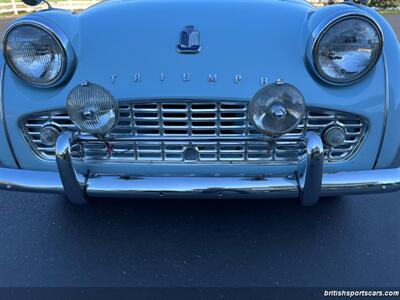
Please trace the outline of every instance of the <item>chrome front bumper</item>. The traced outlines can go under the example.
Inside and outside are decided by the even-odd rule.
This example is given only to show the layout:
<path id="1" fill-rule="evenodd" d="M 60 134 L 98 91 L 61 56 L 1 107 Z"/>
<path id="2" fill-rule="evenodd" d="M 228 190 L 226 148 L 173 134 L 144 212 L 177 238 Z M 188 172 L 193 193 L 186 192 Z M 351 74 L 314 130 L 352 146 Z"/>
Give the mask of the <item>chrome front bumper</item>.
<path id="1" fill-rule="evenodd" d="M 303 205 L 312 205 L 316 203 L 320 196 L 331 196 L 355 194 L 367 194 L 400 191 L 400 168 L 392 169 L 328 173 L 323 173 L 323 145 L 320 137 L 311 131 L 306 134 L 307 150 L 307 158 L 299 166 L 298 171 L 287 176 L 273 177 L 142 177 L 107 175 L 98 176 L 88 173 L 87 175 L 77 174 L 73 165 L 71 155 L 71 147 L 77 138 L 70 132 L 64 132 L 57 141 L 56 150 L 57 163 L 59 172 L 32 171 L 26 170 L 0 168 L 0 189 L 31 192 L 65 193 L 71 202 L 78 204 L 86 203 L 88 197 L 102 198 L 117 197 L 135 197 L 140 198 L 153 197 L 177 198 L 181 197 L 212 198 L 224 197 L 229 198 L 299 198 Z"/>

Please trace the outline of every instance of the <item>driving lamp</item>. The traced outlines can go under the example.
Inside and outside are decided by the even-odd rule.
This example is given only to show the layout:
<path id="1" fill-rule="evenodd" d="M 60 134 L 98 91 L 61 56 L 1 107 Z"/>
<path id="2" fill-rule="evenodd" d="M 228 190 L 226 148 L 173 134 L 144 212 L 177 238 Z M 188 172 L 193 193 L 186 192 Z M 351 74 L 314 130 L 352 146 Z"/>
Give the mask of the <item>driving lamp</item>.
<path id="1" fill-rule="evenodd" d="M 360 15 L 349 15 L 335 20 L 326 26 L 319 35 L 315 41 L 313 48 L 313 53 L 314 67 L 318 74 L 324 81 L 335 84 L 350 84 L 360 79 L 374 67 L 381 54 L 383 41 L 381 30 L 372 20 L 367 17 Z"/>
<path id="2" fill-rule="evenodd" d="M 249 105 L 249 118 L 255 128 L 264 134 L 272 136 L 279 136 L 295 129 L 303 119 L 305 112 L 305 102 L 303 97 L 299 90 L 290 84 L 279 82 L 277 83 L 268 85 L 261 89 L 253 98 Z"/>
<path id="3" fill-rule="evenodd" d="M 67 62 L 66 50 L 56 34 L 47 27 L 36 22 L 21 22 L 15 24 L 6 32 L 4 40 L 4 56 L 7 63 L 10 68 L 19 78 L 32 85 L 38 87 L 49 87 L 54 85 L 62 80 L 73 61 Z"/>
<path id="4" fill-rule="evenodd" d="M 83 132 L 91 134 L 104 136 L 112 130 L 118 122 L 119 114 L 118 104 L 110 92 L 98 85 L 86 82 L 84 82 L 72 90 L 67 99 L 67 108 L 68 114 L 75 125 Z"/>

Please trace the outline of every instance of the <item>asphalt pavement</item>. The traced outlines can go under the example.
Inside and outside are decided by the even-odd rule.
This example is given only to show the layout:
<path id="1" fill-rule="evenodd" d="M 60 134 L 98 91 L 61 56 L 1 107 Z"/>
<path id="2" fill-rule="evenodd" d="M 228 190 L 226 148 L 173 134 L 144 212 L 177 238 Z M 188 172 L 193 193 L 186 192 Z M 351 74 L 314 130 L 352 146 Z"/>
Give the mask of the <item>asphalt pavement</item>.
<path id="1" fill-rule="evenodd" d="M 217 286 L 322 287 L 400 287 L 400 193 L 375 196 L 360 196 L 324 199 L 315 207 L 301 208 L 295 200 L 282 200 L 256 201 L 245 199 L 239 200 L 198 200 L 192 199 L 175 201 L 153 200 L 104 201 L 83 207 L 74 207 L 63 200 L 61 196 L 7 192 L 0 191 L 0 286 L 135 286 L 139 287 L 200 286 Z M 387 17 L 399 31 L 400 15 Z M 0 26 L 4 26 L 10 21 L 1 19 Z"/>

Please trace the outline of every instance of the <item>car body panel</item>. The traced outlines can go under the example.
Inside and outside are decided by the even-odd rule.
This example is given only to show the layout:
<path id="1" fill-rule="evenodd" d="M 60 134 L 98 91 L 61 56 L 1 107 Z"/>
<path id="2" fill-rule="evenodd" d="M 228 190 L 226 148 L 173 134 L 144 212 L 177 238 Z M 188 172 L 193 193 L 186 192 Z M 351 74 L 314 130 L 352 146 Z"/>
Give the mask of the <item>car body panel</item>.
<path id="1" fill-rule="evenodd" d="M 400 156 L 400 141 L 399 137 L 400 127 L 400 92 L 399 88 L 400 84 L 400 67 L 398 67 L 400 62 L 400 45 L 396 35 L 388 22 L 377 12 L 371 9 L 365 7 L 361 7 L 373 16 L 379 23 L 385 38 L 383 53 L 386 67 L 385 71 L 386 83 L 386 89 L 385 94 L 387 107 L 385 112 L 387 113 L 383 137 L 380 152 L 375 167 L 378 168 L 387 168 L 395 163 L 398 164 L 399 160 L 395 158 Z"/>
<path id="2" fill-rule="evenodd" d="M 18 166 L 16 162 L 14 154 L 11 149 L 9 145 L 10 141 L 9 137 L 7 133 L 6 124 L 3 101 L 4 82 L 3 78 L 5 67 L 3 56 L 0 56 L 0 166 L 12 168 L 17 168 Z"/>

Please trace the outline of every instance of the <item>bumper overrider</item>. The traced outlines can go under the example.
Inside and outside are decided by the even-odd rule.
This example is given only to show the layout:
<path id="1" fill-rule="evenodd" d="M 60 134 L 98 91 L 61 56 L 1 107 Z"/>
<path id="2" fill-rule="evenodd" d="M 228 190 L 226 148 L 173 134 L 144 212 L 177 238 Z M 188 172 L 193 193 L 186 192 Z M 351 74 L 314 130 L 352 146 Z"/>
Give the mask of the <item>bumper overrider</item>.
<path id="1" fill-rule="evenodd" d="M 319 197 L 355 194 L 367 194 L 400 191 L 400 168 L 392 169 L 330 173 L 323 173 L 323 166 L 324 159 L 323 150 L 323 144 L 319 135 L 313 132 L 306 132 L 305 139 L 307 150 L 306 158 L 299 164 L 296 172 L 285 176 L 235 177 L 219 177 L 215 176 L 205 177 L 188 176 L 184 177 L 139 177 L 120 175 L 112 175 L 78 174 L 74 167 L 71 152 L 72 146 L 79 141 L 80 136 L 67 130 L 58 137 L 56 148 L 56 160 L 59 172 L 34 171 L 15 169 L 0 168 L 0 189 L 29 192 L 65 193 L 71 202 L 78 204 L 87 203 L 89 197 L 100 198 L 119 197 L 142 198 L 148 197 L 183 198 L 191 197 L 206 198 L 248 198 L 298 198 L 303 205 L 312 205 L 318 202 Z"/>

